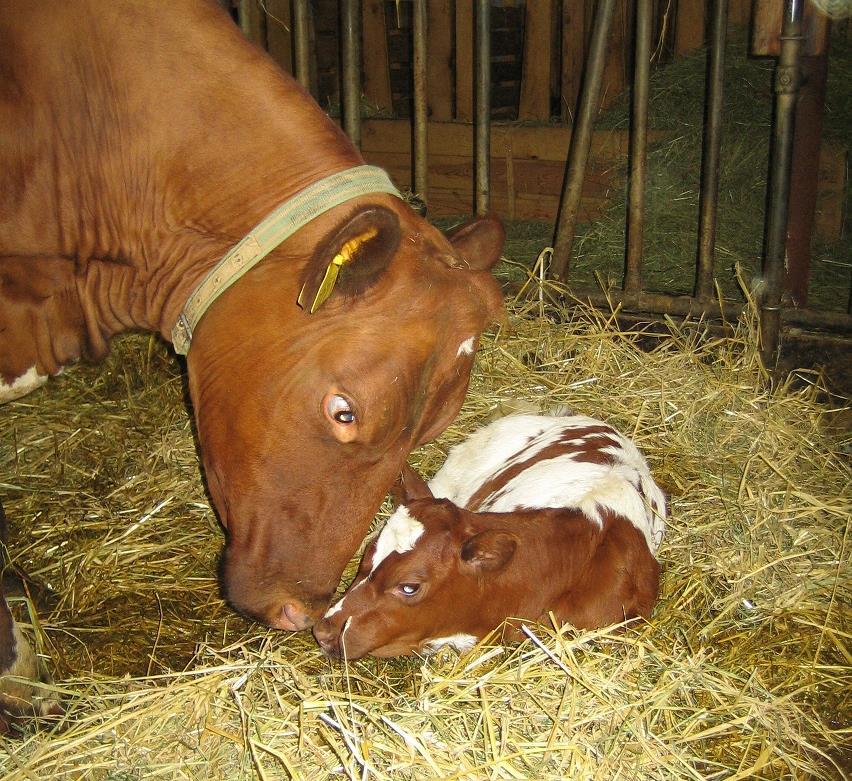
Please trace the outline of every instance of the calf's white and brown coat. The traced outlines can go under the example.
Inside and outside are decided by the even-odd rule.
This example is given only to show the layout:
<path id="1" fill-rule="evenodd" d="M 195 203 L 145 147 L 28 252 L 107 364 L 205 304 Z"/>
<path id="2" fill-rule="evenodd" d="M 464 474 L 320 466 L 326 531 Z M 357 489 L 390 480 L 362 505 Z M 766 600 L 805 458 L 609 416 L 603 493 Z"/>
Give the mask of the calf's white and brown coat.
<path id="1" fill-rule="evenodd" d="M 658 594 L 659 566 L 655 556 L 665 530 L 665 497 L 652 478 L 647 462 L 634 444 L 605 422 L 579 415 L 558 416 L 514 415 L 492 422 L 452 449 L 444 465 L 427 486 L 414 471 L 406 467 L 399 484 L 402 503 L 368 547 L 352 585 L 315 627 L 315 637 L 327 653 L 352 659 L 367 655 L 388 656 L 431 651 L 448 644 L 464 650 L 509 618 L 505 632 L 516 635 L 520 621 L 545 621 L 548 613 L 579 628 L 593 628 L 649 616 Z"/>

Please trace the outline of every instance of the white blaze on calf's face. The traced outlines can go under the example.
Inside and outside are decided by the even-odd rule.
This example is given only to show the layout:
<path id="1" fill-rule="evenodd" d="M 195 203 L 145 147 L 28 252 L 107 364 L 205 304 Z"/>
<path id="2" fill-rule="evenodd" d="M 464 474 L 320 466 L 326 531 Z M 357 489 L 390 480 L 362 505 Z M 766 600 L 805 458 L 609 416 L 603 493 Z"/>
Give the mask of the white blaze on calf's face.
<path id="1" fill-rule="evenodd" d="M 406 507 L 399 507 L 389 519 L 378 537 L 372 563 L 371 574 L 392 553 L 404 553 L 413 549 L 414 545 L 424 532 L 424 525 L 412 517 Z"/>

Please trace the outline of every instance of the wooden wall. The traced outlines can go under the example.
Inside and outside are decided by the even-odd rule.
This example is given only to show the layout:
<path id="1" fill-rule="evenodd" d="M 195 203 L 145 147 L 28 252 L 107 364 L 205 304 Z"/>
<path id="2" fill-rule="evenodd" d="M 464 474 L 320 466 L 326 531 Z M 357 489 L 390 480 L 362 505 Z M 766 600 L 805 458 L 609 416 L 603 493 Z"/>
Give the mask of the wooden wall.
<path id="1" fill-rule="evenodd" d="M 540 122 L 558 120 L 570 123 L 576 108 L 596 0 L 492 0 L 492 119 Z M 410 113 L 411 0 L 362 0 L 363 26 L 362 84 L 367 111 L 379 116 L 407 117 Z M 429 117 L 436 121 L 468 121 L 472 120 L 473 0 L 428 0 L 428 91 Z M 704 45 L 711 0 L 654 0 L 655 62 L 660 63 Z M 312 0 L 313 86 L 320 105 L 333 110 L 339 103 L 337 38 L 339 0 Z M 286 69 L 292 72 L 291 0 L 241 0 L 247 17 L 264 17 L 247 31 Z M 604 108 L 624 92 L 631 69 L 634 1 L 617 0 L 602 89 Z M 729 0 L 730 23 L 747 26 L 751 20 L 753 0 Z"/>

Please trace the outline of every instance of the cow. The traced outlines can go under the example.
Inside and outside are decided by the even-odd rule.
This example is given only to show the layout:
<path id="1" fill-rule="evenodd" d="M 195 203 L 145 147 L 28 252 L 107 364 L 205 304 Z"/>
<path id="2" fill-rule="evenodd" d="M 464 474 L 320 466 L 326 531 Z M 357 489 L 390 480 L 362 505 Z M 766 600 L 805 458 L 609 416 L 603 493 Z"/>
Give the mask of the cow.
<path id="1" fill-rule="evenodd" d="M 551 613 L 559 623 L 585 630 L 650 617 L 659 589 L 659 565 L 655 556 L 665 529 L 665 499 L 636 446 L 606 423 L 581 415 L 529 415 L 506 416 L 480 429 L 453 449 L 428 486 L 414 470 L 405 466 L 398 488 L 401 504 L 367 548 L 351 586 L 313 628 L 316 641 L 329 656 L 350 659 L 429 653 L 448 645 L 464 652 L 502 624 L 504 639 L 520 639 L 523 622 L 547 622 Z"/>
<path id="2" fill-rule="evenodd" d="M 226 534 L 220 577 L 224 595 L 237 611 L 277 629 L 306 630 L 324 612 L 352 555 L 411 450 L 439 435 L 460 410 L 481 333 L 502 316 L 502 294 L 491 270 L 500 257 L 505 231 L 494 216 L 476 218 L 446 237 L 405 204 L 384 173 L 364 164 L 361 154 L 301 87 L 247 40 L 217 3 L 200 0 L 69 0 L 65 2 L 0 0 L 0 401 L 18 398 L 80 359 L 97 361 L 107 354 L 112 336 L 131 329 L 150 330 L 185 352 L 188 387 L 207 490 Z"/>

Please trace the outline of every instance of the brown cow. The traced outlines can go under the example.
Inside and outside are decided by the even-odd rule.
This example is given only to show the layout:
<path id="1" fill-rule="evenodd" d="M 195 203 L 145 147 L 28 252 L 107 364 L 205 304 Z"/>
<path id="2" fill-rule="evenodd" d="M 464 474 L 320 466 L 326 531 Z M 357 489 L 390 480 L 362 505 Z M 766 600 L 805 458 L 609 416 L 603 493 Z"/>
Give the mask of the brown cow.
<path id="1" fill-rule="evenodd" d="M 113 335 L 129 329 L 150 329 L 169 341 L 192 292 L 219 260 L 268 215 L 306 188 L 364 164 L 359 152 L 299 86 L 247 40 L 217 4 L 198 0 L 6 2 L 0 11 L 0 399 L 21 396 L 78 359 L 101 359 Z M 353 196 L 303 224 L 215 299 L 193 328 L 187 363 L 189 386 L 209 492 L 227 536 L 222 572 L 224 591 L 236 609 L 281 630 L 305 629 L 324 611 L 343 571 L 410 450 L 438 435 L 456 415 L 464 397 L 479 335 L 501 313 L 501 295 L 490 269 L 499 258 L 504 236 L 499 221 L 481 218 L 446 238 L 385 188 Z"/>
<path id="2" fill-rule="evenodd" d="M 659 566 L 654 556 L 664 531 L 665 501 L 638 449 L 609 425 L 584 416 L 517 415 L 503 418 L 482 429 L 454 448 L 428 487 L 414 471 L 406 467 L 401 486 L 403 502 L 365 552 L 358 573 L 347 592 L 314 627 L 315 637 L 327 654 L 355 659 L 368 654 L 390 656 L 433 651 L 447 644 L 465 651 L 508 618 L 544 622 L 551 611 L 557 620 L 581 628 L 597 628 L 641 616 L 648 618 L 658 593 Z M 519 637 L 518 621 L 509 622 L 506 637 Z"/>

